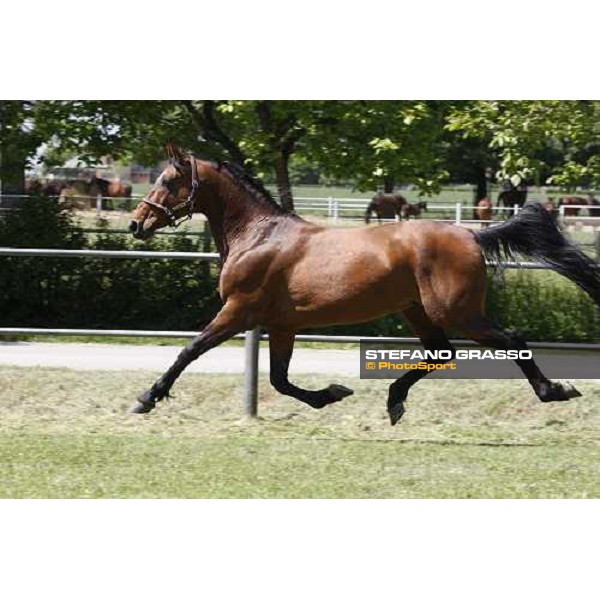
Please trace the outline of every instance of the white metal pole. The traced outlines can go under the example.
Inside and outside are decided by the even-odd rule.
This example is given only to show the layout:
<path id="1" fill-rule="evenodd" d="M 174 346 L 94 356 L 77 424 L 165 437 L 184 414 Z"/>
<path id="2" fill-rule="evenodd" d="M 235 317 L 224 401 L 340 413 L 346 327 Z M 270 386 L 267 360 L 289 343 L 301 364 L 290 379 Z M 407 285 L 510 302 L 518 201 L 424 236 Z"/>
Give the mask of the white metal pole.
<path id="1" fill-rule="evenodd" d="M 455 222 L 456 226 L 461 224 L 461 220 L 462 206 L 461 202 L 457 202 L 456 204 L 455 217 Z"/>
<path id="2" fill-rule="evenodd" d="M 259 352 L 260 330 L 256 327 L 254 330 L 246 332 L 245 339 L 245 377 L 244 400 L 244 412 L 247 417 L 256 417 L 257 413 L 258 387 L 258 370 Z"/>
<path id="3" fill-rule="evenodd" d="M 96 200 L 96 211 L 98 216 L 100 216 L 102 211 L 102 195 L 100 194 L 98 194 Z"/>

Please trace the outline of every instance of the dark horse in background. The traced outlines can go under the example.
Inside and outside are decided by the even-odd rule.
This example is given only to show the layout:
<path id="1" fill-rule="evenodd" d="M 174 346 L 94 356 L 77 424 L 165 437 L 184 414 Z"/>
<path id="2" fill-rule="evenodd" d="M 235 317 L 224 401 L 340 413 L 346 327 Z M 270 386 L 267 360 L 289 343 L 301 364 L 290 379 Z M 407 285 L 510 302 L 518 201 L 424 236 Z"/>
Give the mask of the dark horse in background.
<path id="1" fill-rule="evenodd" d="M 411 203 L 406 203 L 402 206 L 401 210 L 401 214 L 402 218 L 408 220 L 410 217 L 417 218 L 419 217 L 422 211 L 427 212 L 427 201 L 421 201 L 415 204 Z"/>
<path id="2" fill-rule="evenodd" d="M 514 186 L 509 180 L 505 180 L 502 185 L 497 201 L 497 208 L 502 205 L 506 208 L 513 208 L 516 204 L 521 209 L 525 205 L 527 198 L 527 186 L 525 182 L 521 182 L 518 186 Z M 509 211 L 502 211 L 506 213 L 503 218 L 507 218 L 514 214 Z"/>
<path id="3" fill-rule="evenodd" d="M 319 390 L 302 389 L 289 381 L 288 370 L 297 331 L 327 325 L 366 322 L 390 313 L 401 313 L 428 350 L 446 350 L 453 358 L 456 352 L 445 334 L 450 329 L 491 348 L 507 350 L 527 350 L 527 344 L 514 333 L 499 328 L 483 313 L 487 282 L 486 258 L 497 261 L 517 253 L 543 262 L 578 285 L 600 306 L 600 275 L 595 263 L 567 241 L 542 205 L 530 203 L 516 216 L 496 226 L 474 232 L 458 226 L 426 220 L 413 220 L 365 228 L 324 228 L 283 210 L 260 184 L 232 164 L 201 161 L 169 145 L 171 162 L 133 212 L 130 229 L 136 239 L 145 240 L 165 225 L 176 225 L 199 211 L 207 217 L 222 260 L 219 289 L 224 305 L 214 319 L 182 350 L 173 364 L 137 401 L 131 412 L 149 413 L 161 399 L 167 397 L 175 381 L 193 360 L 236 334 L 259 327 L 269 332 L 270 380 L 275 389 L 318 410 L 353 393 L 351 389 L 335 384 Z M 541 402 L 562 401 L 581 395 L 572 385 L 547 380 L 532 358 L 515 360 Z M 387 406 L 392 426 L 402 417 L 409 389 L 428 372 L 423 370 L 411 370 L 390 385 Z M 432 368 L 448 361 L 440 359 L 427 359 Z"/>
<path id="4" fill-rule="evenodd" d="M 400 193 L 388 193 L 378 192 L 372 199 L 368 205 L 365 214 L 365 221 L 368 225 L 374 212 L 379 222 L 383 219 L 393 220 L 397 217 L 402 219 L 402 208 L 408 204 L 406 199 Z"/>

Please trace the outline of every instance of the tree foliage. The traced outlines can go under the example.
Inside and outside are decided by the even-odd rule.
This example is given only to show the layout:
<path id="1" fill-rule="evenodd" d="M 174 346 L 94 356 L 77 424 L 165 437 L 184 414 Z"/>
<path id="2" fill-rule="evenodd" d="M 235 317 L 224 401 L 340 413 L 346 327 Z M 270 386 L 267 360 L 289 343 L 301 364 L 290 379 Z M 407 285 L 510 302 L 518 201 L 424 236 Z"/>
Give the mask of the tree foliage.
<path id="1" fill-rule="evenodd" d="M 497 175 L 499 179 L 510 179 L 515 186 L 522 180 L 537 180 L 542 184 L 552 184 L 567 188 L 573 188 L 583 183 L 596 184 L 600 182 L 600 163 L 598 155 L 600 103 L 593 101 L 544 101 L 475 101 L 458 104 L 450 113 L 447 124 L 449 130 L 467 138 L 485 140 L 488 147 L 496 153 L 499 163 Z"/>
<path id="2" fill-rule="evenodd" d="M 0 151 L 2 155 L 2 179 L 10 178 L 13 171 L 33 158 L 44 143 L 46 162 L 51 163 L 75 154 L 88 163 L 106 155 L 150 165 L 164 158 L 164 143 L 172 141 L 207 159 L 226 159 L 238 163 L 255 175 L 275 181 L 283 204 L 292 209 L 290 170 L 294 164 L 313 165 L 322 175 L 351 182 L 363 191 L 409 183 L 424 191 L 434 191 L 449 173 L 480 185 L 487 169 L 493 169 L 499 179 L 509 178 L 516 183 L 523 179 L 569 187 L 600 182 L 598 126 L 600 103 L 592 101 L 355 101 L 171 100 L 166 101 L 8 101 L 0 103 Z"/>

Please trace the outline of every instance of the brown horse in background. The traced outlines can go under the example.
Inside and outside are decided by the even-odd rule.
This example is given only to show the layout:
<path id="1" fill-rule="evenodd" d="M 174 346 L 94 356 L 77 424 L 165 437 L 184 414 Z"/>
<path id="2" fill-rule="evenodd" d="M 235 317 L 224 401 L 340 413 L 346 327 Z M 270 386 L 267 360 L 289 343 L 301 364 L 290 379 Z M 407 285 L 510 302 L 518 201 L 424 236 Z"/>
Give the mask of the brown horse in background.
<path id="1" fill-rule="evenodd" d="M 397 217 L 402 218 L 402 208 L 407 205 L 407 201 L 400 193 L 388 193 L 379 192 L 372 199 L 366 209 L 365 216 L 365 222 L 369 225 L 372 213 L 375 213 L 380 224 L 382 219 L 387 219 L 392 220 Z"/>
<path id="2" fill-rule="evenodd" d="M 482 227 L 489 227 L 489 221 L 491 221 L 493 216 L 493 206 L 492 201 L 488 198 L 483 198 L 479 200 L 479 201 L 475 210 L 476 217 L 482 222 Z"/>
<path id="3" fill-rule="evenodd" d="M 558 207 L 564 206 L 564 216 L 578 216 L 581 209 L 577 206 L 588 206 L 588 199 L 584 197 L 576 196 L 566 196 L 558 198 Z"/>
<path id="4" fill-rule="evenodd" d="M 507 350 L 527 350 L 526 343 L 514 333 L 497 328 L 483 312 L 487 281 L 485 257 L 497 261 L 516 252 L 543 262 L 582 287 L 600 307 L 600 276 L 595 263 L 567 241 L 540 204 L 528 204 L 518 215 L 499 225 L 475 232 L 445 223 L 422 220 L 405 221 L 376 227 L 330 229 L 314 224 L 283 210 L 260 185 L 236 166 L 200 161 L 169 145 L 171 162 L 133 212 L 130 229 L 136 239 L 144 240 L 166 225 L 175 226 L 199 211 L 207 217 L 222 260 L 219 290 L 224 305 L 214 319 L 183 349 L 173 364 L 137 401 L 131 412 L 149 413 L 168 393 L 187 365 L 212 348 L 243 331 L 261 327 L 269 332 L 271 383 L 280 393 L 294 397 L 314 408 L 322 408 L 353 393 L 351 389 L 335 384 L 320 390 L 305 390 L 288 381 L 288 368 L 298 330 L 327 325 L 365 322 L 390 313 L 401 313 L 428 350 L 447 350 L 452 358 L 456 353 L 445 332 L 451 329 L 488 347 Z M 573 386 L 546 379 L 532 358 L 515 360 L 541 402 L 566 400 L 581 395 Z M 423 370 L 411 370 L 390 385 L 387 406 L 392 426 L 402 417 L 409 389 L 428 372 Z M 448 361 L 440 359 L 426 359 L 433 368 Z"/>
<path id="5" fill-rule="evenodd" d="M 25 185 L 24 189 L 26 194 L 30 195 L 53 196 L 59 196 L 64 188 L 68 185 L 66 181 L 62 180 L 27 178 L 25 181 Z"/>

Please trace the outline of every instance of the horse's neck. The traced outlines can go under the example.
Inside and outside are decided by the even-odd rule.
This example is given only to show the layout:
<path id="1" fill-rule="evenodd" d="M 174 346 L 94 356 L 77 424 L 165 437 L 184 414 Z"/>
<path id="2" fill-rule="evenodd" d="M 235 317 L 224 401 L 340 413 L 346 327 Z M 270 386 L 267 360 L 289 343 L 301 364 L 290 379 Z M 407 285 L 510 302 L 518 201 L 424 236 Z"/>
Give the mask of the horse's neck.
<path id="1" fill-rule="evenodd" d="M 212 235 L 222 260 L 224 262 L 235 246 L 244 243 L 244 239 L 250 232 L 254 236 L 258 230 L 265 227 L 269 227 L 269 222 L 278 216 L 271 212 L 268 206 L 260 204 L 250 196 L 247 191 L 239 189 L 227 181 L 226 183 L 215 188 L 215 194 L 209 208 L 205 212 Z"/>

